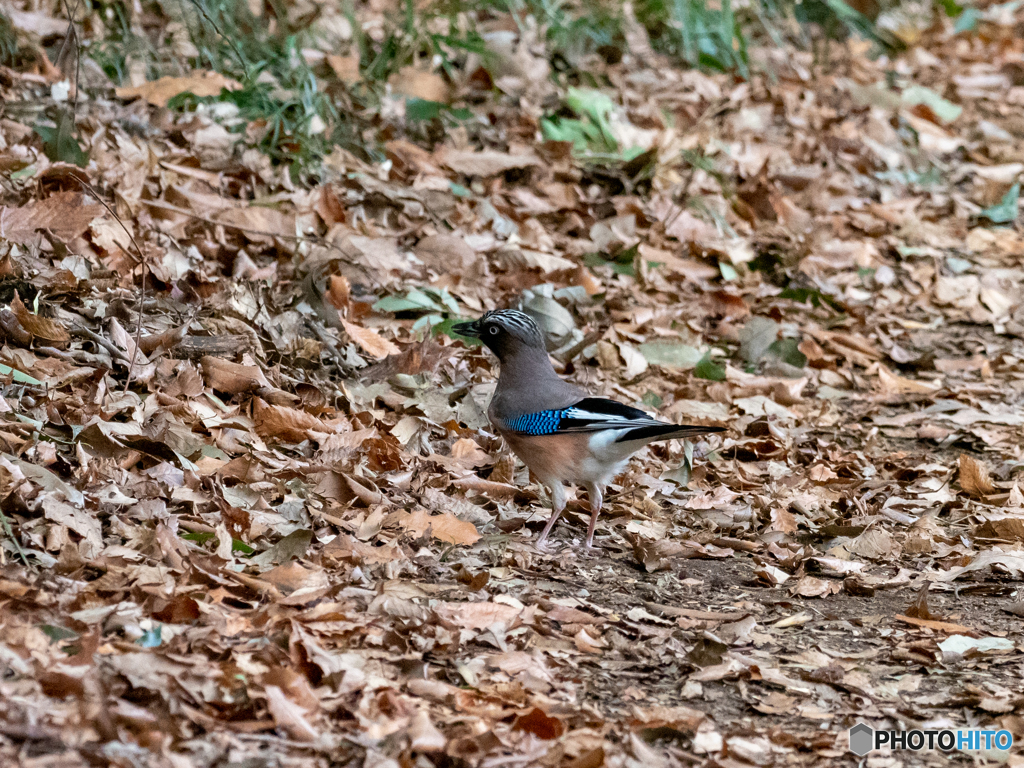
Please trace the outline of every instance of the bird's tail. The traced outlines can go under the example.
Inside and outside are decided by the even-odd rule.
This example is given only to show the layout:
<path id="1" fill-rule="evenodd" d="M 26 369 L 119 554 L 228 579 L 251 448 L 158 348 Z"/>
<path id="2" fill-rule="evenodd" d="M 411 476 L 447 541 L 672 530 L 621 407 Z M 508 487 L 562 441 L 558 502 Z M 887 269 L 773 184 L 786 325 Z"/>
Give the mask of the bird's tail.
<path id="1" fill-rule="evenodd" d="M 654 425 L 638 427 L 630 430 L 616 440 L 617 443 L 641 442 L 646 443 L 662 440 L 691 437 L 725 431 L 725 427 L 709 426 L 694 426 L 659 423 Z"/>

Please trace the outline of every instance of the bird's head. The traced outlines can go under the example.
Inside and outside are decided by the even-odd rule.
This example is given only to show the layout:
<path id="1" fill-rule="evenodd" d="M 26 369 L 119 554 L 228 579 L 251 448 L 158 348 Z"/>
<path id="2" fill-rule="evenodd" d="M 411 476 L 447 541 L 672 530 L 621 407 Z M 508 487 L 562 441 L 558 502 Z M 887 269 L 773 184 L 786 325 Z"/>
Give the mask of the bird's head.
<path id="1" fill-rule="evenodd" d="M 496 310 L 485 313 L 479 320 L 457 324 L 451 329 L 461 335 L 480 339 L 500 360 L 504 360 L 521 350 L 533 348 L 545 351 L 545 346 L 543 336 L 538 325 L 529 315 L 517 310 Z"/>

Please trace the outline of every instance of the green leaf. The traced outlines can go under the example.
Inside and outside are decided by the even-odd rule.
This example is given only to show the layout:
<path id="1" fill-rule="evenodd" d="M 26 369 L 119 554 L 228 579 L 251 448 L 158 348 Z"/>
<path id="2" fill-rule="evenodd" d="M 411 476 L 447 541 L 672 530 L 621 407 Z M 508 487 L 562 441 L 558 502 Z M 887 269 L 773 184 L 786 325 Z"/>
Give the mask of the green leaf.
<path id="1" fill-rule="evenodd" d="M 459 315 L 459 309 L 457 301 L 445 288 L 435 288 L 429 287 L 423 290 L 433 299 L 443 305 L 442 310 L 446 308 L 455 315 Z"/>
<path id="2" fill-rule="evenodd" d="M 776 357 L 784 362 L 797 368 L 802 368 L 806 366 L 807 362 L 807 358 L 799 349 L 799 340 L 792 338 L 784 338 L 776 341 L 768 348 L 767 354 Z"/>
<path id="3" fill-rule="evenodd" d="M 1016 220 L 1019 210 L 1020 183 L 1018 182 L 1004 195 L 1000 203 L 983 210 L 980 215 L 997 224 L 1001 224 L 1010 223 Z"/>
<path id="4" fill-rule="evenodd" d="M 443 307 L 439 306 L 438 303 L 422 292 L 412 288 L 404 297 L 398 296 L 390 296 L 382 298 L 373 305 L 373 310 L 378 312 L 387 313 L 414 312 L 419 311 L 443 311 Z"/>
<path id="5" fill-rule="evenodd" d="M 574 151 L 578 154 L 586 153 L 597 137 L 592 128 L 580 120 L 556 117 L 546 117 L 541 119 L 541 128 L 543 137 L 547 141 L 571 142 Z"/>
<path id="6" fill-rule="evenodd" d="M 901 95 L 901 102 L 904 107 L 912 107 L 918 105 L 923 105 L 930 109 L 943 123 L 947 124 L 956 120 L 963 113 L 963 108 L 943 98 L 937 93 L 926 87 L 918 85 L 914 85 L 905 89 Z"/>
<path id="7" fill-rule="evenodd" d="M 15 181 L 33 177 L 38 171 L 36 164 L 31 164 L 10 174 L 10 180 Z"/>
<path id="8" fill-rule="evenodd" d="M 660 408 L 664 401 L 662 397 L 652 391 L 648 391 L 642 398 L 642 402 L 648 406 L 654 409 Z"/>
<path id="9" fill-rule="evenodd" d="M 607 259 L 599 253 L 589 253 L 584 256 L 584 264 L 591 267 L 606 266 L 610 266 L 615 274 L 622 274 L 630 276 L 635 276 L 635 258 L 638 251 L 638 245 L 618 253 L 613 259 Z"/>
<path id="10" fill-rule="evenodd" d="M 640 345 L 639 350 L 646 360 L 653 365 L 681 368 L 692 368 L 697 365 L 706 357 L 696 348 L 683 342 L 669 339 L 663 339 L 644 343 Z"/>
<path id="11" fill-rule="evenodd" d="M 575 153 L 583 155 L 609 155 L 608 160 L 615 161 L 634 158 L 644 152 L 636 148 L 630 148 L 628 155 L 620 155 L 618 142 L 613 134 L 609 117 L 616 105 L 605 92 L 569 87 L 565 104 L 583 119 L 575 119 L 553 116 L 542 118 L 541 123 L 542 136 L 548 141 L 563 141 L 571 143 Z"/>
<path id="12" fill-rule="evenodd" d="M 60 642 L 66 640 L 75 639 L 79 637 L 78 633 L 60 626 L 54 625 L 44 624 L 39 626 L 39 629 L 50 639 L 52 643 Z"/>
<path id="13" fill-rule="evenodd" d="M 710 355 L 709 351 L 697 364 L 694 370 L 694 375 L 698 378 L 714 381 L 724 381 L 726 377 L 726 371 L 725 366 L 712 361 Z"/>
<path id="14" fill-rule="evenodd" d="M 43 140 L 45 153 L 49 159 L 55 162 L 62 162 L 83 167 L 88 165 L 89 158 L 88 153 L 83 150 L 75 137 L 75 128 L 73 116 L 65 112 L 61 117 L 60 122 L 55 128 L 39 124 L 34 125 L 34 130 Z"/>
<path id="15" fill-rule="evenodd" d="M 418 338 L 423 338 L 422 334 L 425 332 L 431 332 L 433 328 L 445 319 L 442 315 L 434 313 L 425 315 L 419 318 L 414 324 L 412 329 L 418 336 Z"/>
<path id="16" fill-rule="evenodd" d="M 443 111 L 447 110 L 447 105 L 439 102 L 415 98 L 406 99 L 405 111 L 406 119 L 411 122 L 423 122 L 433 120 L 439 118 Z"/>
<path id="17" fill-rule="evenodd" d="M 43 382 L 40 381 L 20 371 L 4 364 L 0 364 L 0 376 L 4 377 L 11 376 L 14 382 L 39 386 L 43 386 Z"/>
<path id="18" fill-rule="evenodd" d="M 612 132 L 609 116 L 616 106 L 609 95 L 602 91 L 569 87 L 565 103 L 577 114 L 588 117 L 600 133 L 606 145 L 613 151 L 618 148 L 617 142 Z"/>
<path id="19" fill-rule="evenodd" d="M 482 343 L 479 338 L 465 336 L 454 331 L 453 327 L 464 320 L 455 317 L 445 319 L 431 327 L 431 331 L 432 335 L 445 334 L 451 338 L 459 340 L 468 346 L 478 346 Z"/>
<path id="20" fill-rule="evenodd" d="M 663 480 L 674 482 L 684 488 L 688 486 L 692 476 L 692 471 L 690 466 L 685 462 L 679 466 L 671 470 L 664 472 L 659 478 Z"/>
<path id="21" fill-rule="evenodd" d="M 244 555 L 250 555 L 256 551 L 253 547 L 238 539 L 232 538 L 232 551 L 241 553 Z"/>
<path id="22" fill-rule="evenodd" d="M 816 289 L 802 288 L 803 287 L 795 288 L 785 288 L 779 295 L 779 298 L 792 300 L 801 303 L 809 303 L 815 307 L 828 306 L 837 311 L 842 311 L 842 309 L 833 298 Z"/>

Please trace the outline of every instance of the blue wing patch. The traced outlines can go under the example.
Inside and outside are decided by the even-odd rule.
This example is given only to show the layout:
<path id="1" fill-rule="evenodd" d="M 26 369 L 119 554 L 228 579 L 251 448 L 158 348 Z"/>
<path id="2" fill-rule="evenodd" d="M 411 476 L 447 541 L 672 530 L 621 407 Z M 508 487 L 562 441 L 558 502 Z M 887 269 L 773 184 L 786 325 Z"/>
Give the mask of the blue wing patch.
<path id="1" fill-rule="evenodd" d="M 577 433 L 594 433 L 608 430 L 622 433 L 615 442 L 631 442 L 637 440 L 650 440 L 706 434 L 723 431 L 723 427 L 679 425 L 657 421 L 641 410 L 605 398 L 586 398 L 569 407 L 556 410 L 548 410 L 521 415 L 504 421 L 504 426 L 511 431 L 524 435 L 535 436 Z"/>
<path id="2" fill-rule="evenodd" d="M 556 433 L 562 420 L 567 414 L 569 409 L 551 410 L 527 414 L 505 421 L 507 428 L 518 433 L 529 435 L 547 435 Z"/>

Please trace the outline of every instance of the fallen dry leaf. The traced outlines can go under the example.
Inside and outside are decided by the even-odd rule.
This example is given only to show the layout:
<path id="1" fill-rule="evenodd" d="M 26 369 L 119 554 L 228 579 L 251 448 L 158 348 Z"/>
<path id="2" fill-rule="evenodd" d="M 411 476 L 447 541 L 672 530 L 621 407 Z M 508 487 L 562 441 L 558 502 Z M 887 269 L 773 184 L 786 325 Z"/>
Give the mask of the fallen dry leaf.
<path id="1" fill-rule="evenodd" d="M 492 602 L 460 603 L 444 602 L 434 606 L 434 611 L 438 618 L 443 624 L 459 628 L 481 630 L 499 626 L 506 630 L 512 628 L 519 616 L 520 610 L 512 606 Z"/>
<path id="2" fill-rule="evenodd" d="M 813 23 L 791 17 L 776 40 L 748 7 L 689 53 L 682 34 L 721 13 L 719 2 L 679 20 L 680 4 L 558 3 L 555 14 L 464 2 L 453 15 L 427 4 L 378 0 L 345 8 L 287 3 L 245 12 L 237 51 L 201 20 L 145 5 L 130 20 L 161 55 L 138 55 L 104 14 L 67 19 L 63 4 L 7 3 L 0 15 L 0 335 L 0 765 L 319 766 L 782 766 L 824 768 L 851 762 L 847 729 L 857 721 L 881 730 L 907 720 L 1024 734 L 1018 667 L 1024 500 L 1020 485 L 1024 319 L 1019 147 L 1024 115 L 1019 3 L 982 3 L 954 21 L 924 2 L 865 11 L 860 34 L 824 47 L 834 8 Z M 574 385 L 679 424 L 721 424 L 726 432 L 658 442 L 632 456 L 604 493 L 597 551 L 578 547 L 589 514 L 586 488 L 574 487 L 547 549 L 535 547 L 552 496 L 502 441 L 487 411 L 504 366 L 485 348 L 447 334 L 454 323 L 510 306 L 537 317 L 557 375 Z M 928 750 L 863 756 L 872 765 L 942 763 L 944 756 Z M 114 51 L 114 68 L 130 87 L 102 99 Z M 909 48 L 877 53 L 893 31 Z M 223 75 L 193 70 L 197 52 Z M 81 192 L 87 180 L 110 210 Z"/>
<path id="3" fill-rule="evenodd" d="M 375 330 L 357 325 L 341 319 L 342 326 L 350 338 L 364 351 L 374 358 L 381 358 L 391 355 L 396 355 L 400 353 L 399 348 L 390 341 L 380 336 Z"/>
<path id="4" fill-rule="evenodd" d="M 973 496 L 980 497 L 993 493 L 995 489 L 989 477 L 988 471 L 984 464 L 965 454 L 960 454 L 959 459 L 959 474 L 958 479 L 962 489 Z"/>
<path id="5" fill-rule="evenodd" d="M 415 512 L 406 514 L 399 519 L 402 527 L 419 537 L 426 535 L 429 531 L 432 537 L 453 544 L 470 546 L 480 539 L 480 535 L 475 526 L 470 522 L 461 520 L 451 513 L 445 513 L 438 515 L 431 515 L 425 510 L 419 510 Z"/>
<path id="6" fill-rule="evenodd" d="M 104 209 L 98 203 L 90 202 L 80 191 L 56 192 L 47 197 L 20 207 L 0 207 L 0 238 L 25 245 L 35 242 L 40 238 L 39 231 L 48 232 L 61 241 L 68 242 L 85 232 L 93 221 L 103 215 Z"/>
<path id="7" fill-rule="evenodd" d="M 219 96 L 221 90 L 236 91 L 243 88 L 242 84 L 217 72 L 195 70 L 186 77 L 164 77 L 133 87 L 119 87 L 115 89 L 116 97 L 124 99 L 142 98 L 156 107 L 166 107 L 171 98 L 184 93 L 191 93 L 199 97 Z"/>

